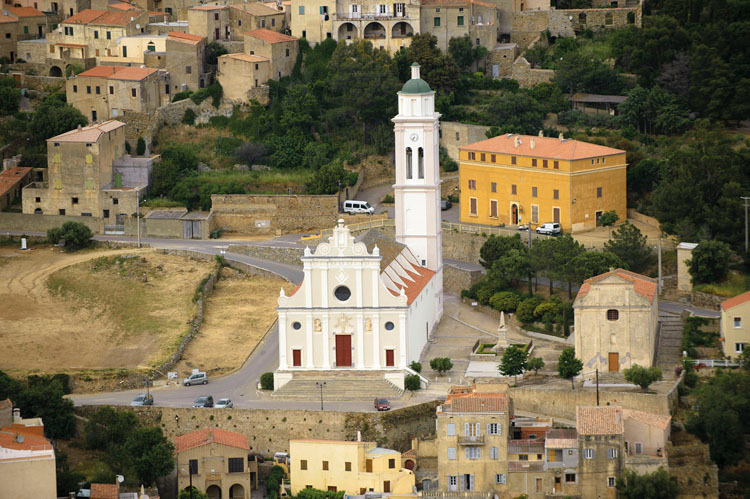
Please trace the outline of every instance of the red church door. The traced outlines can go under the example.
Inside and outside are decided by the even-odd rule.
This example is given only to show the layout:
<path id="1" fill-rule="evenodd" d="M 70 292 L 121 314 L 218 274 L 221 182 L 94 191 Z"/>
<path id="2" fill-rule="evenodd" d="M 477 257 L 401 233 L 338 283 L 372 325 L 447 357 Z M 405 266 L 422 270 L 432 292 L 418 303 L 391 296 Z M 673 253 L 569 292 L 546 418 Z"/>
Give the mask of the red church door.
<path id="1" fill-rule="evenodd" d="M 336 367 L 351 367 L 352 363 L 351 350 L 351 335 L 336 335 Z"/>

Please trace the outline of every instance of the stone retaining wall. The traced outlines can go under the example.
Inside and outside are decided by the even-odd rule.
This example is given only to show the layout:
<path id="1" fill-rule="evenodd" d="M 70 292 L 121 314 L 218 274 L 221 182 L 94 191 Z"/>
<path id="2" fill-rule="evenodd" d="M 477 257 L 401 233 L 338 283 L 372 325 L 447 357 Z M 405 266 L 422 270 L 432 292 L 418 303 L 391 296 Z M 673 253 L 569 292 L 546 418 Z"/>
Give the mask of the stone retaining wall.
<path id="1" fill-rule="evenodd" d="M 720 310 L 720 304 L 727 298 L 718 296 L 693 290 L 691 293 L 691 302 L 694 306 L 713 309 L 716 310 Z"/>
<path id="2" fill-rule="evenodd" d="M 468 270 L 446 263 L 443 268 L 443 291 L 460 296 L 462 290 L 469 289 L 472 285 L 481 280 L 484 275 L 483 270 Z"/>
<path id="3" fill-rule="evenodd" d="M 241 254 L 257 258 L 295 266 L 300 266 L 304 250 L 301 248 L 279 247 L 268 246 L 240 245 L 230 244 L 227 251 Z"/>
<path id="4" fill-rule="evenodd" d="M 530 88 L 540 83 L 548 83 L 554 75 L 554 70 L 538 69 L 532 68 L 530 63 L 522 56 L 513 61 L 511 78 L 518 81 L 520 87 L 525 88 Z"/>

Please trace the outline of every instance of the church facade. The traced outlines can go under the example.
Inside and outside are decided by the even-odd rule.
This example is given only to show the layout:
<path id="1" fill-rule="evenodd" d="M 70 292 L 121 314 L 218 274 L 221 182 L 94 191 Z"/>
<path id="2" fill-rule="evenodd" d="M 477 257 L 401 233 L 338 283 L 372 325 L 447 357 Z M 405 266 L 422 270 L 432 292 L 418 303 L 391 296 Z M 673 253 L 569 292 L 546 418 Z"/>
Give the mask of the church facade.
<path id="1" fill-rule="evenodd" d="M 417 361 L 433 329 L 442 315 L 442 269 L 438 138 L 439 114 L 434 111 L 434 93 L 419 76 L 419 66 L 412 66 L 412 76 L 399 93 L 399 114 L 395 117 L 396 181 L 394 188 L 396 208 L 396 235 L 395 240 L 373 229 L 355 238 L 340 219 L 328 241 L 319 243 L 315 249 L 306 248 L 302 258 L 304 273 L 303 282 L 287 297 L 282 290 L 278 302 L 279 366 L 275 374 L 275 389 L 282 387 L 297 374 L 315 372 L 381 373 L 384 378 L 402 389 L 409 364 Z"/>

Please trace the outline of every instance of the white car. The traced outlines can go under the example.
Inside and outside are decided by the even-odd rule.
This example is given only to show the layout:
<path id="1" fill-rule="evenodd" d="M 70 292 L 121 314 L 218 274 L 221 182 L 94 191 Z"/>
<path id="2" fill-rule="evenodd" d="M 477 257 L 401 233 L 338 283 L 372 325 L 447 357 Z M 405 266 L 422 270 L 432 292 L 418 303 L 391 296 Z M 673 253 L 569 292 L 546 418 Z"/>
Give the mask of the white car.
<path id="1" fill-rule="evenodd" d="M 188 377 L 183 379 L 183 384 L 186 386 L 201 384 L 208 384 L 208 378 L 206 372 L 198 372 L 192 374 Z"/>
<path id="2" fill-rule="evenodd" d="M 233 408 L 233 403 L 231 399 L 227 398 L 222 398 L 224 399 L 220 399 L 215 403 L 214 408 Z"/>
<path id="3" fill-rule="evenodd" d="M 346 200 L 344 203 L 344 213 L 355 214 L 367 214 L 371 215 L 374 214 L 374 208 L 369 203 L 365 201 L 353 200 Z"/>
<path id="4" fill-rule="evenodd" d="M 559 223 L 544 223 L 536 229 L 536 233 L 540 234 L 553 235 L 557 235 L 561 234 L 561 227 Z"/>

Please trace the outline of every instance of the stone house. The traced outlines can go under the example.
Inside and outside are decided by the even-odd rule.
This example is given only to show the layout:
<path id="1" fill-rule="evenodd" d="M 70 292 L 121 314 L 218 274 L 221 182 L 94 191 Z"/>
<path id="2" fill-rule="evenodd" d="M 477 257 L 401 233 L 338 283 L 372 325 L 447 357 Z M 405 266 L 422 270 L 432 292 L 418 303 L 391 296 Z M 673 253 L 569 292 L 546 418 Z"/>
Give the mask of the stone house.
<path id="1" fill-rule="evenodd" d="M 250 499 L 252 489 L 258 489 L 258 461 L 248 454 L 250 449 L 246 436 L 239 433 L 217 428 L 206 428 L 179 436 L 175 440 L 178 490 L 187 490 L 191 481 L 193 486 L 204 492 L 210 497 L 227 497 L 237 499 Z"/>
<path id="2" fill-rule="evenodd" d="M 244 31 L 265 28 L 273 31 L 282 32 L 288 28 L 285 17 L 284 11 L 269 6 L 259 2 L 249 2 L 230 5 L 230 33 L 241 33 Z"/>
<path id="3" fill-rule="evenodd" d="M 576 427 L 578 434 L 578 446 L 579 458 L 578 469 L 579 489 L 582 497 L 608 497 L 614 499 L 616 495 L 616 477 L 621 473 L 623 466 L 624 422 L 623 409 L 618 406 L 577 406 L 576 411 Z"/>
<path id="4" fill-rule="evenodd" d="M 510 399 L 503 393 L 490 393 L 471 392 L 467 393 L 450 393 L 445 404 L 438 407 L 436 429 L 438 445 L 438 481 L 442 492 L 489 492 L 499 495 L 509 491 L 508 482 L 509 465 L 508 460 L 508 439 L 510 432 L 510 422 L 513 411 Z"/>
<path id="5" fill-rule="evenodd" d="M 230 11 L 228 5 L 200 5 L 187 10 L 188 30 L 189 34 L 197 35 L 208 38 L 208 43 L 219 40 L 238 40 L 242 38 L 232 38 L 230 15 Z"/>
<path id="6" fill-rule="evenodd" d="M 635 364 L 646 367 L 654 366 L 657 335 L 659 326 L 657 284 L 655 279 L 621 269 L 617 269 L 586 280 L 581 287 L 574 302 L 575 340 L 576 357 L 583 361 L 583 375 L 590 374 L 596 369 L 600 371 L 618 372 Z"/>
<path id="7" fill-rule="evenodd" d="M 723 355 L 736 360 L 750 344 L 750 291 L 721 302 L 721 311 L 720 330 Z"/>
<path id="8" fill-rule="evenodd" d="M 159 55 L 162 62 L 162 67 L 166 67 L 166 45 L 167 35 L 138 34 L 122 37 L 117 40 L 117 50 L 113 56 L 101 56 L 97 58 L 99 65 L 117 65 L 121 66 L 144 65 L 152 67 L 154 55 Z M 126 53 L 127 57 L 120 55 Z"/>
<path id="9" fill-rule="evenodd" d="M 206 86 L 209 77 L 204 67 L 204 56 L 206 44 L 206 37 L 172 30 L 168 35 L 166 43 L 167 55 L 167 64 L 174 93 L 185 90 L 196 90 Z"/>
<path id="10" fill-rule="evenodd" d="M 579 460 L 578 449 L 578 435 L 576 429 L 551 429 L 547 432 L 544 444 L 545 450 L 545 458 L 544 467 L 546 474 L 545 492 L 554 490 L 554 494 L 575 496 L 580 494 L 579 486 L 578 467 Z"/>
<path id="11" fill-rule="evenodd" d="M 289 440 L 290 458 L 291 491 L 294 496 L 301 490 L 308 488 L 338 492 L 343 491 L 349 495 L 363 494 L 371 492 L 400 495 L 411 495 L 415 490 L 415 477 L 413 472 L 402 467 L 402 454 L 395 450 L 378 447 L 376 442 L 322 440 L 304 440 Z"/>
<path id="12" fill-rule="evenodd" d="M 22 189 L 31 182 L 33 168 L 29 167 L 16 167 L 0 172 L 0 211 L 3 211 L 12 205 L 16 202 L 21 200 Z"/>
<path id="13" fill-rule="evenodd" d="M 271 75 L 271 64 L 268 58 L 254 55 L 232 53 L 218 57 L 218 69 L 216 77 L 223 89 L 223 97 L 236 102 L 247 103 L 250 99 L 249 90 L 266 84 Z"/>
<path id="14" fill-rule="evenodd" d="M 168 71 L 151 68 L 120 66 L 97 66 L 66 80 L 66 93 L 68 103 L 76 108 L 92 122 L 103 121 L 121 116 L 127 111 L 150 114 L 170 101 L 170 75 Z"/>
<path id="15" fill-rule="evenodd" d="M 47 140 L 47 154 L 48 164 L 43 181 L 29 184 L 22 191 L 23 213 L 103 217 L 109 224 L 123 225 L 126 217 L 136 213 L 138 199 L 143 197 L 149 185 L 143 181 L 144 175 L 117 171 L 117 166 L 125 153 L 125 123 L 112 120 L 72 130 Z M 140 166 L 147 170 L 152 167 L 153 159 Z"/>
<path id="16" fill-rule="evenodd" d="M 671 416 L 662 414 L 654 414 L 638 410 L 624 409 L 623 413 L 624 421 L 624 446 L 623 450 L 624 456 L 624 467 L 635 470 L 640 473 L 649 473 L 655 471 L 661 466 L 668 468 L 667 444 L 669 443 L 671 426 Z"/>
<path id="17" fill-rule="evenodd" d="M 534 493 L 544 493 L 545 466 L 545 442 L 542 438 L 535 440 L 509 440 L 508 445 L 508 489 L 514 493 L 524 493 L 533 497 Z"/>
<path id="18" fill-rule="evenodd" d="M 32 7 L 18 7 L 4 6 L 0 15 L 0 58 L 4 58 L 11 62 L 15 62 L 19 58 L 24 58 L 19 52 L 16 44 L 20 41 L 43 38 L 48 30 L 47 16 L 44 13 Z"/>
<path id="19" fill-rule="evenodd" d="M 447 52 L 450 39 L 468 35 L 475 46 L 483 46 L 490 50 L 496 45 L 498 30 L 498 10 L 495 4 L 479 0 L 421 0 L 420 29 L 421 33 L 430 33 L 438 39 L 438 46 L 443 52 Z"/>
<path id="20" fill-rule="evenodd" d="M 296 63 L 299 46 L 299 42 L 298 38 L 264 28 L 258 29 L 243 33 L 244 37 L 244 51 L 246 54 L 264 57 L 270 61 L 270 74 L 269 79 L 281 79 L 282 77 L 290 75 Z"/>

